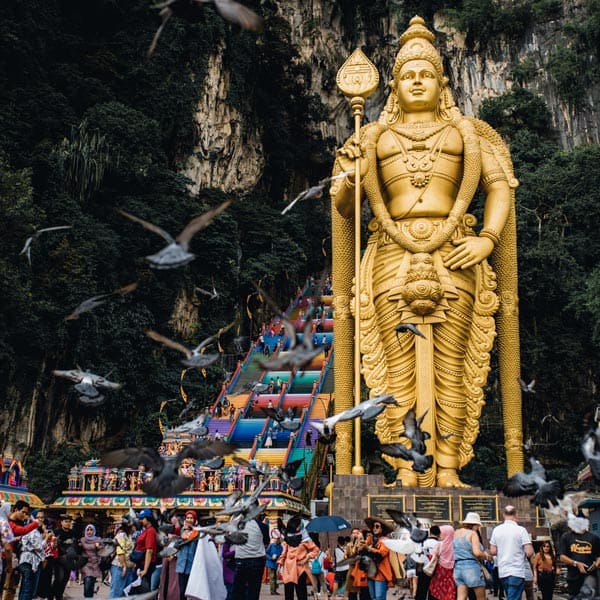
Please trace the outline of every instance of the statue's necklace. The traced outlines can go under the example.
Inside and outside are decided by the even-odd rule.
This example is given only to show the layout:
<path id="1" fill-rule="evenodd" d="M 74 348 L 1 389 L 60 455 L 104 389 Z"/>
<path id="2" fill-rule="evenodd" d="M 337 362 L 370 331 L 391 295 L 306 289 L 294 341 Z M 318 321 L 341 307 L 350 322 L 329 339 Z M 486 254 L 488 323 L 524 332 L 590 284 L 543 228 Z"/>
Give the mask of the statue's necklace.
<path id="1" fill-rule="evenodd" d="M 432 137 L 449 125 L 446 123 L 406 123 L 408 124 L 397 125 L 391 127 L 393 131 L 399 134 L 403 137 L 416 142 L 423 141 Z"/>
<path id="2" fill-rule="evenodd" d="M 442 124 L 426 132 L 411 131 L 409 135 L 403 128 L 402 132 L 395 128 L 393 130 L 396 138 L 407 170 L 410 174 L 410 181 L 413 186 L 417 188 L 423 188 L 428 185 L 431 179 L 433 166 L 439 157 L 442 147 L 450 129 L 440 136 L 431 149 L 423 142 L 446 128 L 448 124 Z M 414 142 L 416 142 L 406 149 L 402 138 L 406 138 Z"/>

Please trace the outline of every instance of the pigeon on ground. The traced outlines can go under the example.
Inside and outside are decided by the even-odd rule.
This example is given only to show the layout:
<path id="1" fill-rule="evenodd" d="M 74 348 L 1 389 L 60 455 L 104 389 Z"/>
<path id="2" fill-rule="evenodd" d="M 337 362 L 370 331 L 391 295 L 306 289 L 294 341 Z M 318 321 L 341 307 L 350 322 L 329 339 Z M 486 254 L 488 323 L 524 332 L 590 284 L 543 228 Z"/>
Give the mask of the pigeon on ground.
<path id="1" fill-rule="evenodd" d="M 547 481 L 544 467 L 533 456 L 529 460 L 531 467 L 530 473 L 519 472 L 510 477 L 505 484 L 502 491 L 507 497 L 515 497 L 528 495 L 532 495 L 531 503 L 544 508 L 550 508 L 551 505 L 556 505 L 563 496 L 563 485 L 557 480 Z"/>
<path id="2" fill-rule="evenodd" d="M 147 58 L 151 57 L 156 47 L 159 38 L 167 22 L 174 16 L 192 23 L 201 22 L 204 17 L 204 10 L 203 5 L 212 1 L 218 13 L 226 20 L 238 25 L 244 29 L 254 31 L 261 31 L 263 27 L 263 19 L 250 9 L 234 0 L 168 0 L 153 7 L 161 10 L 159 14 L 162 20 L 161 24 L 156 32 L 147 52 Z"/>
<path id="3" fill-rule="evenodd" d="M 393 396 L 388 394 L 384 394 L 366 400 L 355 406 L 322 420 L 322 422 L 314 421 L 309 422 L 317 431 L 321 440 L 327 440 L 329 435 L 333 432 L 335 425 L 339 422 L 347 421 L 359 418 L 364 421 L 371 421 L 384 410 L 387 406 L 394 405 L 398 405 Z"/>
<path id="4" fill-rule="evenodd" d="M 320 180 L 317 185 L 310 187 L 299 194 L 281 211 L 282 215 L 286 214 L 298 201 L 311 199 L 314 198 L 322 198 L 324 190 L 327 184 L 334 180 L 342 178 L 353 173 L 352 171 L 346 171 L 337 175 Z"/>
<path id="5" fill-rule="evenodd" d="M 236 323 L 233 322 L 228 325 L 220 329 L 216 334 L 205 339 L 196 347 L 191 349 L 152 330 L 147 330 L 146 335 L 155 341 L 159 342 L 166 346 L 179 351 L 188 357 L 180 362 L 188 368 L 204 368 L 214 363 L 220 357 L 219 353 L 208 354 L 201 351 L 212 343 L 222 334 L 229 330 Z"/>
<path id="6" fill-rule="evenodd" d="M 98 401 L 102 395 L 98 388 L 109 390 L 117 390 L 121 388 L 122 384 L 112 382 L 104 377 L 96 375 L 88 371 L 82 371 L 80 368 L 75 370 L 54 370 L 53 374 L 59 377 L 69 379 L 77 384 L 73 387 L 80 395 L 80 401 L 87 402 L 94 400 Z"/>
<path id="7" fill-rule="evenodd" d="M 121 209 L 117 209 L 118 213 L 161 236 L 169 244 L 158 253 L 145 257 L 153 269 L 168 269 L 180 267 L 190 262 L 196 258 L 195 254 L 189 252 L 189 243 L 194 235 L 211 224 L 214 218 L 224 211 L 232 202 L 227 200 L 221 204 L 192 219 L 175 239 L 169 233 L 155 225 Z"/>
<path id="8" fill-rule="evenodd" d="M 127 467 L 136 468 L 142 463 L 148 470 L 152 471 L 152 479 L 145 481 L 142 485 L 142 491 L 151 496 L 161 498 L 169 498 L 174 497 L 181 493 L 193 483 L 193 478 L 181 475 L 178 471 L 184 459 L 207 460 L 233 453 L 236 447 L 221 440 L 210 442 L 206 440 L 192 442 L 187 445 L 175 456 L 162 457 L 152 448 L 145 447 L 141 448 L 132 447 L 113 451 L 104 455 L 99 463 L 104 466 L 118 468 Z"/>
<path id="9" fill-rule="evenodd" d="M 116 296 L 122 296 L 132 292 L 138 287 L 138 282 L 134 282 L 123 287 L 108 293 L 94 296 L 85 300 L 74 309 L 69 315 L 64 318 L 65 321 L 74 320 L 78 319 L 81 314 L 94 310 L 97 307 L 103 304 L 113 297 Z"/>
<path id="10" fill-rule="evenodd" d="M 52 231 L 63 230 L 72 228 L 72 226 L 55 226 L 53 227 L 43 228 L 35 231 L 31 236 L 27 238 L 24 245 L 22 251 L 21 249 L 20 255 L 25 254 L 31 267 L 31 246 L 39 237 L 43 233 Z"/>

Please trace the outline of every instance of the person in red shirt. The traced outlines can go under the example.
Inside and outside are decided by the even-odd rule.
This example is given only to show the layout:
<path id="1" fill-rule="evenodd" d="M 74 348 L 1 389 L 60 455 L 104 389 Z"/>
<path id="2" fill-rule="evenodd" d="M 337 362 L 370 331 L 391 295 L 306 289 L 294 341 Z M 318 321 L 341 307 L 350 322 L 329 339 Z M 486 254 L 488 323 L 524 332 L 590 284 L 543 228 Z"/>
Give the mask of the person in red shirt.
<path id="1" fill-rule="evenodd" d="M 144 552 L 143 560 L 137 563 L 140 570 L 139 574 L 144 583 L 143 585 L 149 592 L 151 589 L 151 576 L 156 567 L 157 559 L 157 523 L 150 509 L 143 509 L 138 515 L 141 521 L 143 527 L 143 531 L 136 540 L 135 551 Z"/>
<path id="2" fill-rule="evenodd" d="M 10 513 L 8 521 L 15 538 L 11 543 L 5 546 L 6 568 L 6 576 L 4 589 L 3 600 L 14 600 L 19 579 L 18 572 L 12 568 L 12 558 L 16 543 L 25 535 L 36 529 L 38 525 L 37 521 L 33 521 L 28 523 L 30 514 L 30 506 L 25 500 L 18 500 L 15 504 L 12 512 Z"/>

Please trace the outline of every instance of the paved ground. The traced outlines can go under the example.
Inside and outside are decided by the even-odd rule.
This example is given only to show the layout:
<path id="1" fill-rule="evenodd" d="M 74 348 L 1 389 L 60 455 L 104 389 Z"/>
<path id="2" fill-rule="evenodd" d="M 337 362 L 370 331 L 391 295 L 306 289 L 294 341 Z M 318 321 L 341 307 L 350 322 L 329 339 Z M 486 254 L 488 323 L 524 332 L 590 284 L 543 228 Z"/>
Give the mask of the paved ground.
<path id="1" fill-rule="evenodd" d="M 65 600 L 83 600 L 83 586 L 74 583 L 70 583 L 66 590 Z M 388 591 L 388 600 L 411 600 L 407 587 L 397 586 Z M 269 585 L 263 583 L 260 598 L 262 600 L 283 600 L 284 592 L 282 583 L 279 588 L 279 595 L 271 595 Z M 103 584 L 93 598 L 101 600 L 106 600 L 108 596 L 109 587 Z M 555 593 L 553 597 L 556 600 L 566 600 L 567 596 Z M 486 600 L 498 600 L 488 591 L 486 595 Z M 309 600 L 313 600 L 312 589 L 309 585 Z M 327 600 L 322 593 L 318 600 Z M 338 600 L 334 598 L 330 596 L 330 600 Z M 536 600 L 539 600 L 537 593 Z M 525 595 L 522 599 L 525 600 Z"/>

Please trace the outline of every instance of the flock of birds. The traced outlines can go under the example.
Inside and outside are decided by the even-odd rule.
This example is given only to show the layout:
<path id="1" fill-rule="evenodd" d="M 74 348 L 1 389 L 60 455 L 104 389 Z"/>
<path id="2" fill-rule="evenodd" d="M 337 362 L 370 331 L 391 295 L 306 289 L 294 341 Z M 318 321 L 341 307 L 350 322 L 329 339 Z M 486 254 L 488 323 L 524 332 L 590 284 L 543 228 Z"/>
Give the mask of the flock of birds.
<path id="1" fill-rule="evenodd" d="M 193 431 L 201 438 L 184 447 L 175 457 L 162 457 L 153 448 L 125 448 L 105 454 L 100 463 L 108 467 L 138 467 L 141 463 L 152 472 L 152 477 L 143 483 L 142 491 L 156 497 L 173 497 L 183 492 L 194 481 L 179 470 L 185 460 L 193 460 L 209 468 L 221 468 L 224 463 L 223 457 L 235 453 L 235 446 L 221 440 L 207 441 L 208 429 L 198 422 Z M 225 523 L 197 528 L 200 534 L 221 536 L 232 544 L 246 543 L 247 535 L 243 530 L 245 523 L 261 514 L 265 507 L 258 497 L 273 477 L 278 476 L 293 489 L 300 489 L 304 482 L 295 475 L 302 461 L 294 461 L 284 466 L 260 471 L 248 461 L 234 455 L 234 460 L 260 477 L 260 483 L 248 497 L 238 490 L 226 498 L 222 510 L 216 515 L 227 515 L 231 519 Z M 232 203 L 228 200 L 194 218 L 174 237 L 160 227 L 118 208 L 118 213 L 162 237 L 167 246 L 145 258 L 153 269 L 162 270 L 182 267 L 196 258 L 189 248 L 193 236 L 208 226 Z M 173 16 L 191 22 L 200 22 L 204 17 L 204 6 L 211 2 L 223 18 L 250 31 L 261 31 L 265 22 L 255 12 L 234 0 L 170 0 L 156 6 L 162 21 L 148 49 L 148 57 L 152 56 L 165 26 Z M 548 481 L 544 467 L 535 458 L 530 457 L 530 471 L 517 473 L 508 479 L 503 489 L 505 495 L 511 497 L 530 495 L 532 504 L 552 510 L 558 507 L 571 512 L 572 496 L 565 497 L 562 484 L 556 480 Z M 312 345 L 312 312 L 307 313 L 302 335 L 297 335 L 294 325 L 259 287 L 259 292 L 280 318 L 289 341 L 289 350 L 273 358 L 260 361 L 262 367 L 269 370 L 301 369 L 322 351 Z M 425 443 L 431 436 L 421 428 L 425 413 L 417 418 L 414 410 L 409 410 L 403 421 L 404 430 L 400 437 L 406 439 L 407 443 L 382 444 L 382 454 L 412 462 L 412 470 L 422 473 L 432 466 L 433 457 L 427 454 Z M 359 418 L 364 421 L 374 420 L 386 407 L 397 404 L 392 395 L 381 395 L 320 421 L 311 421 L 321 443 L 332 444 L 335 440 L 335 427 L 337 423 Z M 105 401 L 104 391 L 118 390 L 122 385 L 78 367 L 73 370 L 54 370 L 54 375 L 73 381 L 81 403 L 97 407 Z M 235 325 L 234 321 L 193 348 L 189 348 L 152 330 L 145 332 L 151 339 L 185 355 L 182 363 L 186 368 L 201 369 L 215 362 L 220 355 L 216 353 L 207 354 L 206 349 Z M 112 291 L 96 295 L 82 301 L 64 320 L 71 321 L 111 300 L 131 293 L 137 289 L 138 281 Z M 581 443 L 581 449 L 596 483 L 600 483 L 600 425 L 586 434 Z M 388 508 L 391 519 L 408 530 L 411 542 L 418 544 L 426 534 L 415 517 Z M 282 211 L 284 215 L 299 201 L 322 197 L 326 184 L 349 173 L 343 173 L 323 180 L 297 195 Z M 283 429 L 296 431 L 301 424 L 294 413 L 265 407 L 264 414 L 278 422 Z M 27 238 L 20 254 L 25 255 L 30 265 L 32 247 L 42 234 L 70 229 L 71 225 L 40 228 Z M 402 324 L 395 329 L 398 339 L 404 334 L 425 337 L 416 326 Z M 179 538 L 165 544 L 163 556 L 172 555 L 186 541 Z M 172 527 L 172 516 L 161 514 L 162 522 L 159 528 L 163 535 Z M 519 379 L 521 389 L 526 393 L 535 393 L 535 379 L 529 383 Z M 256 381 L 250 389 L 257 394 L 264 393 L 269 387 Z M 213 300 L 219 296 L 213 284 L 212 292 L 201 288 L 195 289 Z M 389 540 L 396 550 L 400 540 Z M 115 540 L 104 540 L 108 546 Z"/>

